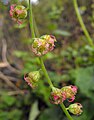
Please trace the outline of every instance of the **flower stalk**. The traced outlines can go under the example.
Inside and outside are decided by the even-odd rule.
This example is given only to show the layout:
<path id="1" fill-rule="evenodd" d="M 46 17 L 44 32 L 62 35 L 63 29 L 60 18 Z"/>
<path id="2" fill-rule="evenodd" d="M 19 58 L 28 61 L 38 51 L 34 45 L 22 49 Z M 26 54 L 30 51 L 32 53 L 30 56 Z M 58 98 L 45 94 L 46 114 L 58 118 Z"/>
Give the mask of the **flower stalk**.
<path id="1" fill-rule="evenodd" d="M 32 38 L 35 38 L 34 26 L 33 22 L 34 23 L 33 19 L 33 15 L 32 10 L 31 0 L 29 0 L 29 18 L 30 28 L 31 30 Z"/>
<path id="2" fill-rule="evenodd" d="M 69 120 L 73 120 L 73 118 L 72 118 L 67 110 L 67 109 L 63 103 L 60 104 L 60 105 L 65 114 Z"/>
<path id="3" fill-rule="evenodd" d="M 48 74 L 43 61 L 42 58 L 43 57 L 39 57 L 40 62 L 42 70 L 43 70 L 45 76 L 48 81 L 48 82 L 50 86 L 52 90 L 54 86 L 53 85 Z"/>
<path id="4" fill-rule="evenodd" d="M 90 46 L 94 47 L 93 41 L 88 32 L 82 18 L 79 11 L 78 7 L 77 0 L 73 0 L 73 2 L 76 14 L 78 18 L 80 24 L 85 35 L 89 44 L 90 44 Z"/>
<path id="5" fill-rule="evenodd" d="M 53 85 L 49 76 L 45 67 L 42 57 L 39 57 L 39 60 L 41 65 L 42 71 L 43 71 L 46 78 L 48 82 L 51 89 L 55 88 L 54 87 L 54 85 Z M 33 22 L 34 24 L 33 19 L 33 15 L 32 8 L 31 1 L 29 0 L 29 8 L 30 12 L 29 10 L 30 14 L 29 13 L 30 17 L 29 15 L 30 22 L 30 26 L 32 33 L 32 38 L 35 38 L 34 26 Z M 71 117 L 63 103 L 60 104 L 60 105 L 66 116 L 67 116 L 68 120 L 73 120 L 73 118 Z M 36 26 L 35 25 L 35 27 L 36 27 Z"/>

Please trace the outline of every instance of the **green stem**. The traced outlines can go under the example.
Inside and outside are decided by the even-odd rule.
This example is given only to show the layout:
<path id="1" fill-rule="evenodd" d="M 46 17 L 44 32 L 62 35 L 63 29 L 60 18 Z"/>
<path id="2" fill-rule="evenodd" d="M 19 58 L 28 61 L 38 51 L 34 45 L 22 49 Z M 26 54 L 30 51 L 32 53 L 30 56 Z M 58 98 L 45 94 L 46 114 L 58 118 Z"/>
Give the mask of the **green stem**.
<path id="1" fill-rule="evenodd" d="M 84 33 L 87 38 L 88 43 L 92 46 L 94 47 L 93 42 L 86 28 L 82 18 L 79 12 L 77 1 L 78 0 L 73 0 L 73 2 L 76 14 L 78 18 L 80 24 Z"/>
<path id="2" fill-rule="evenodd" d="M 60 104 L 60 105 L 65 114 L 69 120 L 73 120 L 73 119 L 70 115 L 63 103 Z"/>
<path id="3" fill-rule="evenodd" d="M 48 81 L 49 84 L 52 90 L 54 87 L 51 81 L 46 69 L 43 61 L 41 57 L 39 57 L 40 62 L 42 70 L 43 70 L 45 76 Z M 29 1 L 30 17 L 29 15 L 30 19 L 30 26 L 32 33 L 32 38 L 35 38 L 34 27 L 33 22 L 32 9 L 32 5 L 30 5 L 30 0 Z M 74 120 L 72 118 L 66 109 L 63 103 L 59 105 L 61 106 L 61 107 L 69 120 Z M 36 26 L 35 25 L 35 27 L 36 27 Z"/>
<path id="4" fill-rule="evenodd" d="M 34 25 L 33 22 L 33 18 L 32 7 L 31 0 L 29 0 L 29 20 L 30 26 L 32 37 L 33 38 L 35 38 L 34 26 L 32 25 Z"/>
<path id="5" fill-rule="evenodd" d="M 40 34 L 37 27 L 37 24 L 36 24 L 35 18 L 34 18 L 34 29 L 35 29 L 35 34 L 36 34 L 36 37 L 39 37 L 40 36 Z M 34 17 L 34 16 L 33 16 Z"/>
<path id="6" fill-rule="evenodd" d="M 43 61 L 41 57 L 39 57 L 40 62 L 42 70 L 43 70 L 45 76 L 48 81 L 49 84 L 52 89 L 53 89 L 54 86 L 53 85 L 48 74 Z"/>
<path id="7" fill-rule="evenodd" d="M 32 38 L 35 38 L 34 25 L 33 19 L 32 16 L 33 18 L 32 5 L 30 4 L 30 0 L 29 1 L 29 2 L 30 16 L 29 15 L 30 19 L 30 26 L 32 33 Z M 39 62 L 40 60 L 41 67 L 47 80 L 48 80 L 48 82 L 51 88 L 53 88 L 53 85 L 47 72 L 45 66 L 41 57 L 39 57 Z M 35 25 L 35 27 L 36 27 L 36 26 Z"/>

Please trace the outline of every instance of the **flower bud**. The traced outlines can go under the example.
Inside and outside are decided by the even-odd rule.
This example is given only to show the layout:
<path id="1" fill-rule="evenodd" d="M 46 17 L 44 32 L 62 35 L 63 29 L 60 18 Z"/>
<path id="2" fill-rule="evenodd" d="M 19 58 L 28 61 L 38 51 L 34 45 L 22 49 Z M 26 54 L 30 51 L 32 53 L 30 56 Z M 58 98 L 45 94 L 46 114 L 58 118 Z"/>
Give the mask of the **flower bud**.
<path id="1" fill-rule="evenodd" d="M 70 102 L 74 101 L 76 93 L 77 93 L 77 87 L 75 86 L 69 85 L 71 86 L 66 86 L 62 88 L 62 90 L 63 94 L 67 97 L 65 98 L 70 100 L 68 101 Z"/>
<path id="2" fill-rule="evenodd" d="M 35 88 L 38 84 L 39 78 L 40 80 L 40 75 L 39 71 L 32 71 L 34 72 L 27 73 L 24 77 L 25 80 L 28 84 L 30 86 L 33 88 Z"/>
<path id="3" fill-rule="evenodd" d="M 22 24 L 22 20 L 26 18 L 27 16 L 27 11 L 25 7 L 21 5 L 19 5 L 13 4 L 12 6 L 11 4 L 10 11 L 9 10 L 11 18 L 19 24 Z"/>
<path id="4" fill-rule="evenodd" d="M 51 93 L 50 102 L 54 104 L 59 104 L 63 102 L 66 98 L 65 97 L 62 93 L 62 90 L 57 88 L 54 88 Z"/>
<path id="5" fill-rule="evenodd" d="M 72 104 L 66 109 L 70 110 L 68 111 L 76 115 L 79 115 L 83 112 L 81 108 L 82 108 L 82 105 L 79 103 L 75 103 L 73 104 Z"/>
<path id="6" fill-rule="evenodd" d="M 47 53 L 48 53 L 48 52 L 53 50 L 55 45 L 54 44 L 54 43 L 56 40 L 54 36 L 49 35 L 45 35 L 39 38 L 35 38 L 32 44 L 32 49 L 33 53 L 37 56 L 41 56 Z"/>

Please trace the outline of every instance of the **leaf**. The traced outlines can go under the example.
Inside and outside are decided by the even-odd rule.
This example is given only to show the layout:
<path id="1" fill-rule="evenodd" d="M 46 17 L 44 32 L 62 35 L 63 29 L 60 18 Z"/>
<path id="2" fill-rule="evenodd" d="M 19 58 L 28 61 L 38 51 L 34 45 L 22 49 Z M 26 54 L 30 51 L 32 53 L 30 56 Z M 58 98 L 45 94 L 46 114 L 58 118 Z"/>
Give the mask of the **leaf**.
<path id="1" fill-rule="evenodd" d="M 53 33 L 56 35 L 69 36 L 71 36 L 71 33 L 68 32 L 63 30 L 55 30 Z"/>
<path id="2" fill-rule="evenodd" d="M 92 96 L 93 95 L 92 91 L 94 90 L 94 67 L 89 67 L 85 68 L 80 68 L 76 70 L 76 84 L 79 88 L 81 90 L 81 94 L 82 93 L 87 96 L 93 99 L 94 99 Z"/>
<path id="3" fill-rule="evenodd" d="M 8 115 L 8 120 L 21 120 L 22 112 L 23 111 L 16 109 L 14 109 L 10 111 Z"/>
<path id="4" fill-rule="evenodd" d="M 0 120 L 6 120 L 7 116 L 8 116 L 8 112 L 2 111 L 0 111 Z"/>
<path id="5" fill-rule="evenodd" d="M 38 115 L 40 112 L 38 109 L 38 102 L 37 101 L 32 105 L 29 116 L 29 120 L 35 120 L 35 119 Z"/>
<path id="6" fill-rule="evenodd" d="M 46 80 L 41 80 L 43 79 L 39 80 L 38 85 L 38 87 L 35 91 L 38 97 L 39 96 L 45 103 L 46 101 L 47 106 L 49 103 L 50 90 L 48 86 L 46 86 L 44 81 Z"/>
<path id="7" fill-rule="evenodd" d="M 59 108 L 61 107 L 54 106 L 54 107 L 46 109 L 43 111 L 38 120 L 63 120 L 63 114 L 61 109 Z"/>
<path id="8" fill-rule="evenodd" d="M 66 74 L 58 74 L 58 76 L 55 72 L 51 72 L 50 70 L 49 74 L 53 79 L 51 80 L 55 83 L 53 84 L 57 84 L 63 80 L 64 81 L 68 81 L 70 79 L 68 75 Z"/>
<path id="9" fill-rule="evenodd" d="M 14 55 L 20 58 L 27 57 L 29 56 L 27 52 L 23 51 L 19 51 L 17 49 L 14 53 Z"/>
<path id="10" fill-rule="evenodd" d="M 6 95 L 2 95 L 2 98 L 1 98 L 3 102 L 9 106 L 12 106 L 16 101 L 16 99 L 14 97 Z"/>

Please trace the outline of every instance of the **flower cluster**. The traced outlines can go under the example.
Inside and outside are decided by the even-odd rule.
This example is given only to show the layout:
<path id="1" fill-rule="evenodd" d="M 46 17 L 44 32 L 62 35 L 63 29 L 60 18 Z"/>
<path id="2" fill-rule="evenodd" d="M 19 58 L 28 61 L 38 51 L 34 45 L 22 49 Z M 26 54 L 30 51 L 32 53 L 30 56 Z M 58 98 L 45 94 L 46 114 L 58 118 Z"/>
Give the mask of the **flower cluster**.
<path id="1" fill-rule="evenodd" d="M 72 85 L 68 85 L 70 86 L 65 86 L 60 89 L 53 87 L 50 98 L 50 102 L 54 104 L 60 104 L 66 100 L 70 101 L 68 102 L 73 102 L 75 98 L 75 96 L 77 92 L 77 87 Z M 71 104 L 67 109 L 68 110 L 72 113 L 78 115 L 82 113 L 82 109 L 81 111 L 82 105 L 79 103 L 73 103 L 75 104 Z"/>
<path id="2" fill-rule="evenodd" d="M 24 20 L 27 16 L 27 11 L 25 7 L 21 5 L 18 5 L 14 4 L 10 6 L 10 11 L 9 11 L 11 18 L 19 24 L 22 24 L 23 18 Z"/>
<path id="3" fill-rule="evenodd" d="M 33 53 L 37 56 L 39 56 L 39 57 L 44 55 L 53 50 L 55 46 L 56 38 L 54 36 L 50 35 L 44 35 L 39 38 L 34 38 L 33 41 L 31 48 Z M 52 86 L 52 90 L 50 98 L 50 102 L 54 104 L 60 104 L 66 100 L 70 101 L 68 102 L 73 102 L 75 98 L 75 96 L 77 92 L 77 87 L 72 85 L 68 85 L 70 86 L 65 86 L 60 89 L 53 87 Z M 27 11 L 25 7 L 21 5 L 18 5 L 14 4 L 12 5 L 11 5 L 9 13 L 10 13 L 11 18 L 19 24 L 22 24 L 23 20 L 27 17 Z M 35 71 L 25 74 L 24 78 L 25 80 L 31 88 L 34 88 L 38 86 L 38 82 L 40 78 L 40 74 L 39 71 Z M 71 104 L 68 108 L 65 108 L 70 112 L 76 115 L 80 115 L 82 112 L 82 105 L 79 103 L 73 103 L 75 104 Z"/>
<path id="4" fill-rule="evenodd" d="M 70 111 L 68 112 L 70 112 L 76 115 L 79 115 L 83 112 L 82 109 L 83 108 L 81 104 L 79 103 L 76 103 L 72 104 L 66 109 Z"/>
<path id="5" fill-rule="evenodd" d="M 38 84 L 39 78 L 40 80 L 40 75 L 39 71 L 35 71 L 25 74 L 24 78 L 25 80 L 31 88 L 35 88 Z"/>
<path id="6" fill-rule="evenodd" d="M 74 101 L 76 93 L 77 93 L 77 87 L 72 85 L 68 86 L 66 86 L 62 88 L 62 90 L 63 94 L 67 97 L 65 98 L 70 100 L 67 101 L 71 102 Z"/>
<path id="7" fill-rule="evenodd" d="M 39 38 L 34 38 L 34 40 L 32 44 L 32 52 L 37 56 L 41 56 L 47 54 L 48 52 L 53 50 L 55 45 L 54 44 L 55 40 L 56 42 L 56 38 L 54 36 L 50 35 L 44 35 Z"/>
<path id="8" fill-rule="evenodd" d="M 56 88 L 53 89 L 51 93 L 51 102 L 55 104 L 59 104 L 66 100 L 67 98 L 69 102 L 70 102 L 74 101 L 76 93 L 77 93 L 77 87 L 72 85 L 69 86 L 66 86 L 60 89 Z"/>

